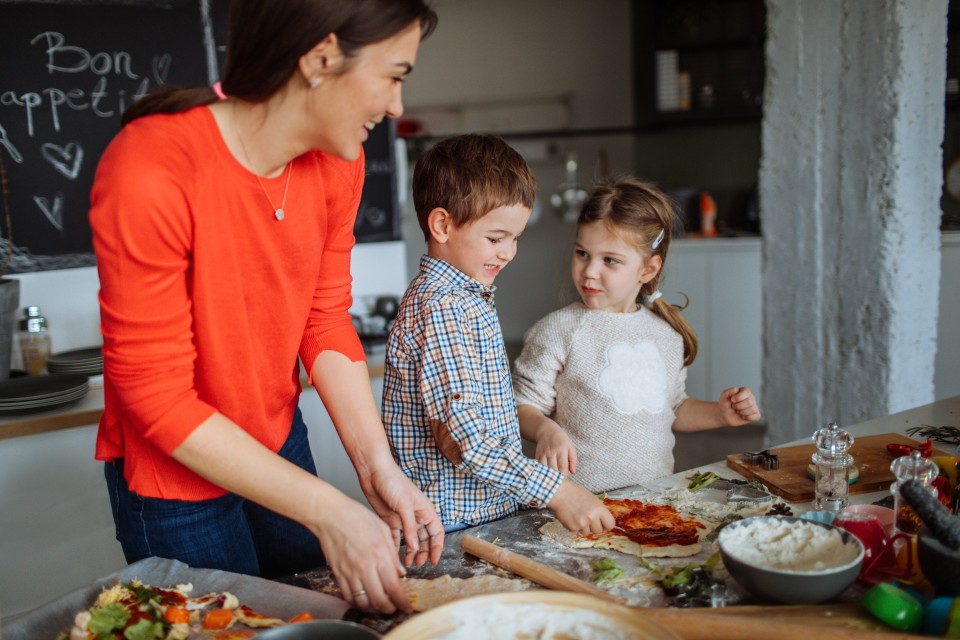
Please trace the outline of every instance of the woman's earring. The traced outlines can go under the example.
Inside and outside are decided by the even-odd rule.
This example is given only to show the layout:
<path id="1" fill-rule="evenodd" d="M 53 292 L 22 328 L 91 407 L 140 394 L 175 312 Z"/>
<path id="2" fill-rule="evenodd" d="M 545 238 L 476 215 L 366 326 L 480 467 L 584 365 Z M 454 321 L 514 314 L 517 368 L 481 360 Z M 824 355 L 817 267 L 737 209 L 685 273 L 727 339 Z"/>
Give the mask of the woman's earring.
<path id="1" fill-rule="evenodd" d="M 320 78 L 316 77 L 312 79 L 311 79 L 309 83 L 309 88 L 312 89 L 316 89 L 319 85 L 321 81 Z"/>

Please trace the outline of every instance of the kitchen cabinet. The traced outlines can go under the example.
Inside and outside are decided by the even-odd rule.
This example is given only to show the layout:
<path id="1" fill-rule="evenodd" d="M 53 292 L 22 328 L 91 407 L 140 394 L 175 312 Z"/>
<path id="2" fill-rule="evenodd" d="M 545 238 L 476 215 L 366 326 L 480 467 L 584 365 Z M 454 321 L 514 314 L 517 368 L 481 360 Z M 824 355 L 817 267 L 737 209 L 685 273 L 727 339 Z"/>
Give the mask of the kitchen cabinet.
<path id="1" fill-rule="evenodd" d="M 765 70 L 764 53 L 766 15 L 764 0 L 634 0 L 634 57 L 637 122 L 640 127 L 760 119 Z"/>
<path id="2" fill-rule="evenodd" d="M 699 355 L 688 371 L 687 392 L 691 396 L 707 400 L 717 399 L 721 391 L 730 386 L 749 386 L 755 393 L 762 409 L 762 267 L 760 238 L 725 238 L 708 240 L 681 239 L 673 241 L 661 288 L 668 300 L 681 305 L 684 301 L 681 291 L 691 299 L 683 315 L 697 333 L 699 341 Z M 943 232 L 941 243 L 941 277 L 938 316 L 937 350 L 933 380 L 935 400 L 960 395 L 960 334 L 956 330 L 956 318 L 960 316 L 960 286 L 954 276 L 960 272 L 960 232 Z"/>
<path id="3" fill-rule="evenodd" d="M 684 304 L 684 293 L 689 299 L 689 306 L 681 313 L 697 334 L 699 348 L 697 358 L 689 368 L 686 389 L 689 396 L 705 400 L 717 400 L 722 390 L 734 386 L 748 386 L 754 393 L 762 409 L 761 385 L 762 381 L 762 320 L 761 239 L 757 238 L 681 239 L 673 241 L 661 285 L 665 298 L 675 304 Z"/>
<path id="4" fill-rule="evenodd" d="M 114 571 L 126 565 L 115 531 L 101 463 L 93 459 L 97 426 L 88 426 L 0 440 L 0 538 L 0 616 L 5 617 L 24 612 L 89 583 L 97 577 Z"/>

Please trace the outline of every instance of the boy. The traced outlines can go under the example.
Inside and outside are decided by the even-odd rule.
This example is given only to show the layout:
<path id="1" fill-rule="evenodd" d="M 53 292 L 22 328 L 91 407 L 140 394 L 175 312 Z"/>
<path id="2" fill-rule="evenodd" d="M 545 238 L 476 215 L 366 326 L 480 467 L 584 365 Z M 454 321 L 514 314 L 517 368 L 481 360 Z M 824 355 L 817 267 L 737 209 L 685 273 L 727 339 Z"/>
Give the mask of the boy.
<path id="1" fill-rule="evenodd" d="M 407 289 L 388 339 L 383 400 L 383 419 L 391 447 L 400 467 L 433 502 L 448 532 L 511 515 L 522 506 L 551 508 L 565 528 L 583 532 L 599 532 L 613 527 L 613 517 L 598 498 L 558 472 L 523 455 L 508 360 L 493 301 L 494 278 L 515 256 L 517 241 L 530 215 L 536 192 L 535 179 L 522 157 L 497 136 L 465 135 L 443 140 L 418 158 L 413 177 L 413 197 L 418 219 L 427 241 L 427 254 L 421 258 L 419 273 Z"/>

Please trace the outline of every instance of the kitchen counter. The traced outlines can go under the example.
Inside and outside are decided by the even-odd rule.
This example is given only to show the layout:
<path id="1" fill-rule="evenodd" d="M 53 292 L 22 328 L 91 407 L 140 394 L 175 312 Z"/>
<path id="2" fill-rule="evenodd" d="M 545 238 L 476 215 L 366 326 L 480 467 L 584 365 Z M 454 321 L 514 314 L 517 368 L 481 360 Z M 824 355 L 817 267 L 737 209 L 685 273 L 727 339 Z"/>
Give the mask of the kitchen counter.
<path id="1" fill-rule="evenodd" d="M 83 398 L 67 406 L 56 409 L 23 415 L 0 417 L 0 440 L 8 439 L 97 424 L 103 412 L 104 398 L 102 375 L 90 378 L 89 391 Z M 383 361 L 378 357 L 368 360 L 368 371 L 371 379 L 383 377 Z M 310 386 L 305 376 L 301 378 L 301 386 L 306 390 Z"/>
<path id="2" fill-rule="evenodd" d="M 596 559 L 610 556 L 611 551 L 590 549 L 568 549 L 542 538 L 538 528 L 554 518 L 549 510 L 529 510 L 510 517 L 447 535 L 443 554 L 438 565 L 410 568 L 408 576 L 418 578 L 434 578 L 445 575 L 462 578 L 485 574 L 515 576 L 465 552 L 459 546 L 464 535 L 472 535 L 590 583 L 594 572 L 590 565 Z M 948 399 L 850 426 L 846 429 L 856 437 L 893 433 L 905 435 L 908 428 L 926 425 L 957 425 L 960 417 L 960 395 Z M 642 486 L 630 487 L 608 493 L 609 497 L 630 497 L 640 499 L 649 496 L 675 495 L 686 490 L 688 471 L 683 471 Z M 609 589 L 611 593 L 631 605 L 656 607 L 666 605 L 665 598 L 659 588 L 638 581 Z M 340 594 L 327 567 L 291 577 L 288 581 L 299 586 L 336 595 Z M 353 610 L 346 617 L 384 632 L 410 616 L 373 616 Z M 664 567 L 681 566 L 703 563 L 715 549 L 715 545 L 709 542 L 698 555 L 679 559 L 651 558 L 652 563 Z M 618 553 L 615 558 L 628 576 L 648 574 L 641 559 Z M 697 468 L 701 471 L 712 471 L 725 478 L 741 477 L 722 460 Z M 888 496 L 888 490 L 850 495 L 850 504 L 868 504 Z M 703 490 L 696 494 L 698 500 L 720 504 L 725 503 L 725 493 L 717 491 Z M 752 600 L 733 585 L 730 591 L 734 604 L 753 604 Z M 856 584 L 839 600 L 855 608 L 852 603 L 861 595 Z M 811 502 L 790 503 L 793 514 L 800 515 L 812 509 Z M 783 445 L 808 444 L 809 438 Z"/>

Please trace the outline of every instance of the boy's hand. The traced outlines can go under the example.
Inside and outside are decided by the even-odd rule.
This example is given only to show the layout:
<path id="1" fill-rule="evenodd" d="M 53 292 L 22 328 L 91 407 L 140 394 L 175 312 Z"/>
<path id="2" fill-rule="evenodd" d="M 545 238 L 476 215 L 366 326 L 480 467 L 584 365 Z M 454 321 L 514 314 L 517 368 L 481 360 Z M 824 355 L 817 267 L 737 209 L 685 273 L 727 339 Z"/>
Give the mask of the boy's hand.
<path id="1" fill-rule="evenodd" d="M 595 495 L 566 478 L 547 506 L 553 511 L 563 526 L 569 530 L 581 533 L 600 533 L 614 527 L 615 519 L 603 503 Z"/>
<path id="2" fill-rule="evenodd" d="M 557 423 L 545 417 L 544 423 L 540 425 L 536 451 L 536 459 L 543 464 L 557 470 L 566 475 L 575 473 L 578 462 L 575 447 L 567 434 Z"/>
<path id="3" fill-rule="evenodd" d="M 718 404 L 718 408 L 723 420 L 730 426 L 740 426 L 760 419 L 761 415 L 755 398 L 752 391 L 745 387 L 725 389 L 721 394 Z"/>

